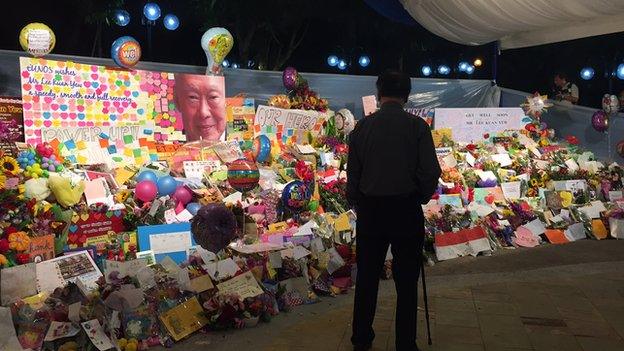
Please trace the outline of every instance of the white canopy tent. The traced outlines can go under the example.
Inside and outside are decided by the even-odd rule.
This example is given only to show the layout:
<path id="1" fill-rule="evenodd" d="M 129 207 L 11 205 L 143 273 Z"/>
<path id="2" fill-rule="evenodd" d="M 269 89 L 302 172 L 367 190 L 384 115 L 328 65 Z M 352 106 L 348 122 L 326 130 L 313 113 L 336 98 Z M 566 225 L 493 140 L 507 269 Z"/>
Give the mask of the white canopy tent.
<path id="1" fill-rule="evenodd" d="M 479 45 L 499 40 L 501 49 L 520 48 L 624 31 L 624 0 L 399 0 L 414 19 L 431 32 L 453 42 L 469 45 Z"/>

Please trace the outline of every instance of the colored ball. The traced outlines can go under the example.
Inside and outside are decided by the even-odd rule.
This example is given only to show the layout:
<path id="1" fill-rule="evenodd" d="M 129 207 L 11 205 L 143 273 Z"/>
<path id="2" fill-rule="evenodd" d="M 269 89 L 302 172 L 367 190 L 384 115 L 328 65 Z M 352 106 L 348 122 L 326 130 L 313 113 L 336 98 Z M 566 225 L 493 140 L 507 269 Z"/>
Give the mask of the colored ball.
<path id="1" fill-rule="evenodd" d="M 114 41 L 111 47 L 111 57 L 116 64 L 122 67 L 131 68 L 135 66 L 139 61 L 141 57 L 141 49 L 140 45 L 137 40 L 130 36 L 122 36 Z"/>
<path id="2" fill-rule="evenodd" d="M 302 181 L 298 180 L 295 180 L 288 183 L 285 187 L 282 193 L 282 201 L 285 207 L 293 211 L 300 211 L 306 207 L 310 198 L 311 193 L 306 185 Z"/>
<path id="3" fill-rule="evenodd" d="M 157 176 L 154 172 L 150 171 L 143 171 L 136 177 L 136 181 L 139 182 L 147 180 L 155 183 L 158 181 L 158 177 Z"/>
<path id="4" fill-rule="evenodd" d="M 271 143 L 269 138 L 265 135 L 259 135 L 254 139 L 253 146 L 253 156 L 256 161 L 261 163 L 265 162 L 269 159 L 271 152 Z"/>
<path id="5" fill-rule="evenodd" d="M 596 131 L 600 132 L 604 132 L 608 130 L 608 115 L 604 111 L 600 110 L 594 113 L 592 117 L 592 126 Z"/>
<path id="6" fill-rule="evenodd" d="M 199 203 L 195 202 L 191 202 L 186 205 L 186 208 L 192 215 L 196 215 L 199 210 L 201 207 L 201 205 Z"/>
<path id="7" fill-rule="evenodd" d="M 229 183 L 232 188 L 242 192 L 254 189 L 258 184 L 260 176 L 258 168 L 255 162 L 244 159 L 237 159 L 229 165 L 227 174 Z"/>
<path id="8" fill-rule="evenodd" d="M 187 187 L 183 186 L 178 186 L 175 190 L 175 191 L 172 197 L 184 205 L 188 204 L 192 199 L 193 198 L 193 194 L 192 193 Z"/>
<path id="9" fill-rule="evenodd" d="M 19 42 L 23 50 L 36 57 L 38 57 L 46 55 L 52 51 L 56 42 L 56 38 L 54 32 L 46 25 L 42 23 L 30 23 L 22 28 L 19 35 Z"/>
<path id="10" fill-rule="evenodd" d="M 140 200 L 146 202 L 153 201 L 156 196 L 158 192 L 157 184 L 149 180 L 145 180 L 138 183 L 135 189 L 135 197 Z"/>
<path id="11" fill-rule="evenodd" d="M 173 194 L 175 191 L 178 185 L 177 181 L 172 177 L 170 176 L 165 176 L 158 179 L 157 184 L 158 192 L 161 196 Z"/>

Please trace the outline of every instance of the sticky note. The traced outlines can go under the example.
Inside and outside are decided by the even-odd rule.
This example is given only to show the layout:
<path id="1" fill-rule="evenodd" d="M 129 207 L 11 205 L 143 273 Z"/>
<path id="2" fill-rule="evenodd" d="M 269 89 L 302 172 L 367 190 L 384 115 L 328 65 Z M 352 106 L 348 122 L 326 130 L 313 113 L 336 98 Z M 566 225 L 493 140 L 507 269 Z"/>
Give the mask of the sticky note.
<path id="1" fill-rule="evenodd" d="M 123 137 L 123 141 L 125 144 L 129 144 L 133 142 L 134 140 L 132 136 L 133 135 L 124 135 Z"/>
<path id="2" fill-rule="evenodd" d="M 117 153 L 117 149 L 115 145 L 111 145 L 107 147 L 107 152 L 108 150 L 109 154 L 113 154 Z"/>
<path id="3" fill-rule="evenodd" d="M 87 146 L 85 142 L 83 141 L 78 141 L 76 144 L 76 145 L 79 150 L 83 150 L 87 148 Z"/>
<path id="4" fill-rule="evenodd" d="M 76 145 L 74 141 L 72 140 L 67 140 L 66 142 L 65 140 L 65 145 L 67 149 L 71 150 L 76 148 Z"/>

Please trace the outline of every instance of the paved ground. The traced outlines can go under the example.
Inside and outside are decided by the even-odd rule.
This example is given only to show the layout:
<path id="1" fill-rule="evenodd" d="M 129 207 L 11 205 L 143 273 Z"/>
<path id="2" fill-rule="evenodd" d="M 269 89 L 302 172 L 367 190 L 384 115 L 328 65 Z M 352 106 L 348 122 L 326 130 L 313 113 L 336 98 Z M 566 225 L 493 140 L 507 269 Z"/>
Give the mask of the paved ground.
<path id="1" fill-rule="evenodd" d="M 490 257 L 464 258 L 440 263 L 426 269 L 431 315 L 433 346 L 426 345 L 424 313 L 420 313 L 419 330 L 419 347 L 423 350 L 450 351 L 454 350 L 519 351 L 597 351 L 624 350 L 624 241 L 582 241 L 560 246 L 551 245 L 525 250 L 503 250 Z M 254 328 L 227 332 L 196 335 L 176 345 L 172 350 L 213 350 L 218 351 L 241 350 L 352 350 L 349 342 L 351 312 L 353 293 L 335 298 L 325 298 L 320 304 L 297 307 L 293 312 L 278 315 L 270 324 L 261 324 Z M 394 288 L 391 281 L 382 281 L 375 327 L 377 335 L 373 350 L 394 350 Z"/>

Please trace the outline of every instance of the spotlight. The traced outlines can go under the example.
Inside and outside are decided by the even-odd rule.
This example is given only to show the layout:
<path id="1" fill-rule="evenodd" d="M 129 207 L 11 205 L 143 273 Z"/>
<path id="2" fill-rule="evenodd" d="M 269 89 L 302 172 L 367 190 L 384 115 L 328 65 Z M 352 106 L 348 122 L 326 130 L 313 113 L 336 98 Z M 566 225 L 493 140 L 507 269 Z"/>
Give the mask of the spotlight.
<path id="1" fill-rule="evenodd" d="M 173 14 L 168 14 L 164 17 L 163 21 L 165 28 L 172 31 L 177 29 L 179 26 L 179 20 L 177 16 Z"/>
<path id="2" fill-rule="evenodd" d="M 422 65 L 421 71 L 422 75 L 427 77 L 431 75 L 432 71 L 431 67 L 427 65 L 423 66 Z"/>
<path id="3" fill-rule="evenodd" d="M 235 69 L 241 68 L 239 67 L 241 66 L 237 63 L 232 63 L 232 66 L 231 67 Z"/>
<path id="4" fill-rule="evenodd" d="M 463 61 L 458 64 L 459 71 L 464 72 L 467 70 L 470 65 L 465 61 Z"/>
<path id="5" fill-rule="evenodd" d="M 327 59 L 327 63 L 330 67 L 334 67 L 338 65 L 339 61 L 339 58 L 335 55 L 329 55 Z"/>
<path id="6" fill-rule="evenodd" d="M 472 65 L 468 65 L 468 67 L 466 67 L 465 72 L 466 73 L 470 75 L 474 73 L 475 67 Z"/>
<path id="7" fill-rule="evenodd" d="M 224 61 L 223 59 L 222 66 L 224 67 L 228 67 L 230 66 L 230 62 L 226 59 Z"/>
<path id="8" fill-rule="evenodd" d="M 616 74 L 619 79 L 624 80 L 624 64 L 619 64 L 617 68 Z"/>
<path id="9" fill-rule="evenodd" d="M 367 55 L 363 55 L 359 58 L 358 62 L 360 66 L 364 68 L 368 66 L 369 65 L 371 61 L 369 57 Z"/>
<path id="10" fill-rule="evenodd" d="M 347 68 L 347 64 L 345 60 L 342 59 L 338 61 L 337 67 L 341 70 L 345 70 Z"/>
<path id="11" fill-rule="evenodd" d="M 143 11 L 143 13 L 146 18 L 151 21 L 155 21 L 156 20 L 161 16 L 161 12 L 160 7 L 155 3 L 149 2 L 144 6 Z"/>
<path id="12" fill-rule="evenodd" d="M 447 75 L 449 74 L 451 70 L 448 66 L 444 65 L 440 65 L 437 70 L 439 74 L 443 75 Z"/>
<path id="13" fill-rule="evenodd" d="M 580 77 L 584 80 L 591 80 L 593 77 L 595 73 L 595 71 L 593 68 L 589 67 L 585 67 L 581 69 L 580 73 Z"/>
<path id="14" fill-rule="evenodd" d="M 477 67 L 481 67 L 483 63 L 482 59 L 478 58 L 476 58 L 473 63 L 474 66 Z"/>
<path id="15" fill-rule="evenodd" d="M 130 23 L 130 15 L 127 11 L 122 9 L 119 9 L 114 12 L 114 22 L 118 25 L 123 27 Z"/>

